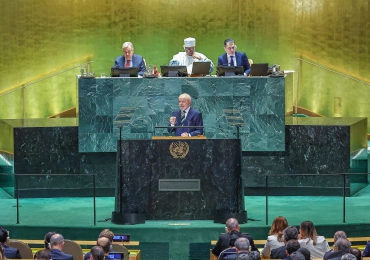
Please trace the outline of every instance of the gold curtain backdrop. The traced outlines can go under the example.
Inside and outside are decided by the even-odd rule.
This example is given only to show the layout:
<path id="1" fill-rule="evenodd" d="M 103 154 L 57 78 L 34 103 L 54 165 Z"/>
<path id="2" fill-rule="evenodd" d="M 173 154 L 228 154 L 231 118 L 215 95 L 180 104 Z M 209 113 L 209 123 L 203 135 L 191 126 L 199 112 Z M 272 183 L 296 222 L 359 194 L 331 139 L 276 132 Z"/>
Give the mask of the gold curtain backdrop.
<path id="1" fill-rule="evenodd" d="M 23 88 L 23 86 L 88 61 L 93 61 L 90 69 L 98 75 L 104 72 L 108 75 L 115 58 L 122 54 L 121 46 L 124 41 L 133 41 L 136 53 L 142 55 L 148 64 L 161 65 L 168 64 L 173 55 L 183 50 L 183 39 L 190 36 L 196 38 L 197 44 L 196 50 L 204 54 L 216 64 L 218 56 L 224 53 L 223 42 L 225 38 L 234 38 L 239 51 L 245 52 L 256 63 L 280 64 L 282 69 L 292 69 L 300 72 L 300 78 L 295 72 L 294 100 L 298 91 L 298 106 L 302 107 L 324 116 L 341 116 L 370 117 L 370 106 L 366 106 L 370 98 L 370 82 L 368 71 L 370 36 L 370 5 L 368 0 L 349 1 L 345 0 L 326 1 L 320 0 L 212 0 L 141 0 L 16 0 L 10 1 L 2 0 L 0 11 L 0 119 L 23 118 L 45 118 L 77 106 L 76 76 L 80 70 L 76 68 Z M 301 58 L 322 67 L 303 62 L 298 66 L 299 62 L 296 58 Z"/>

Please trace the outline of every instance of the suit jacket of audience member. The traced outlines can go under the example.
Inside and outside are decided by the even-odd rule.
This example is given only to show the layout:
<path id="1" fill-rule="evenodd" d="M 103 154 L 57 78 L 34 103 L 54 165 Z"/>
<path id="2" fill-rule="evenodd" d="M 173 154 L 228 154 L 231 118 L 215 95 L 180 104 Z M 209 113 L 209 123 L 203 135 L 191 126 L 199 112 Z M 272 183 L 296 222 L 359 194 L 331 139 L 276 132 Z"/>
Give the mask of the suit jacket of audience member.
<path id="1" fill-rule="evenodd" d="M 22 257 L 18 249 L 16 248 L 10 247 L 5 244 L 2 244 L 2 246 L 4 249 L 4 255 L 5 255 L 7 259 L 21 259 Z"/>
<path id="2" fill-rule="evenodd" d="M 370 242 L 368 242 L 364 250 L 362 255 L 363 257 L 367 257 L 370 256 Z"/>
<path id="3" fill-rule="evenodd" d="M 244 68 L 244 73 L 247 75 L 249 75 L 251 70 L 250 64 L 249 64 L 247 55 L 245 53 L 241 52 L 235 52 L 236 66 L 243 66 Z M 225 54 L 219 56 L 218 59 L 218 66 L 228 66 L 228 60 L 226 52 Z"/>
<path id="4" fill-rule="evenodd" d="M 349 253 L 348 251 L 341 250 L 335 251 L 331 250 L 327 252 L 326 252 L 323 259 L 326 260 L 340 260 L 343 255 Z"/>
<path id="5" fill-rule="evenodd" d="M 131 62 L 132 62 L 132 67 L 137 67 L 138 69 L 138 75 L 142 76 L 146 69 L 145 63 L 142 56 L 135 54 L 133 54 Z M 121 55 L 115 59 L 115 63 L 113 67 L 116 68 L 125 68 L 126 62 L 124 55 Z"/>
<path id="6" fill-rule="evenodd" d="M 231 254 L 237 254 L 236 249 L 235 247 L 230 247 L 226 249 L 221 252 L 218 258 L 220 260 L 224 259 L 227 256 Z"/>
<path id="7" fill-rule="evenodd" d="M 50 251 L 51 257 L 51 259 L 54 260 L 73 260 L 73 256 L 68 254 L 66 254 L 58 249 L 53 249 Z"/>
<path id="8" fill-rule="evenodd" d="M 271 250 L 270 259 L 283 259 L 289 257 L 286 254 L 286 246 L 281 246 L 281 247 Z"/>
<path id="9" fill-rule="evenodd" d="M 90 258 L 91 253 L 89 252 L 85 254 L 84 259 L 85 260 L 89 260 Z M 111 249 L 109 253 L 116 253 L 116 251 L 112 250 Z"/>
<path id="10" fill-rule="evenodd" d="M 203 126 L 202 114 L 198 111 L 190 107 L 190 108 L 187 115 L 183 125 L 186 126 Z M 193 136 L 202 135 L 203 133 L 203 128 L 189 127 L 191 128 L 173 128 L 169 127 L 167 131 L 172 132 L 174 131 L 176 136 L 181 136 L 181 133 L 186 132 L 190 134 Z M 181 126 L 181 110 L 177 110 L 172 113 L 173 114 L 171 115 L 176 117 L 176 122 L 175 126 Z"/>
<path id="11" fill-rule="evenodd" d="M 244 237 L 248 239 L 250 243 L 251 249 L 251 251 L 258 251 L 257 247 L 255 246 L 253 238 L 248 234 L 243 233 L 245 234 L 239 232 L 235 230 L 231 231 L 233 232 L 224 233 L 220 235 L 218 240 L 215 246 L 212 250 L 212 252 L 214 255 L 219 256 L 222 251 L 230 247 L 229 242 L 230 244 L 230 238 L 231 234 L 235 234 L 239 237 Z"/>

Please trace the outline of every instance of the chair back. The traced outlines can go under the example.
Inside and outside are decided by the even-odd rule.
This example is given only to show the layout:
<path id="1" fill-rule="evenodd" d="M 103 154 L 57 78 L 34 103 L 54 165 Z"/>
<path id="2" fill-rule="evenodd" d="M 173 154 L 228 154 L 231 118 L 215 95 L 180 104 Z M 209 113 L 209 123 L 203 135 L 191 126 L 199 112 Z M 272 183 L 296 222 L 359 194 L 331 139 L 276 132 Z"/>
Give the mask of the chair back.
<path id="1" fill-rule="evenodd" d="M 113 243 L 112 245 L 112 249 L 117 252 L 121 252 L 124 253 L 124 256 L 123 260 L 129 260 L 129 254 L 128 250 L 125 246 L 118 244 Z"/>
<path id="2" fill-rule="evenodd" d="M 22 259 L 33 259 L 33 254 L 31 248 L 25 243 L 21 241 L 15 240 L 11 240 L 7 242 L 6 241 L 6 245 L 10 247 L 17 248 L 19 251 L 21 255 Z"/>
<path id="3" fill-rule="evenodd" d="M 76 242 L 71 240 L 65 239 L 64 242 L 63 252 L 67 254 L 68 254 L 72 255 L 74 260 L 83 260 L 83 254 L 81 246 Z"/>

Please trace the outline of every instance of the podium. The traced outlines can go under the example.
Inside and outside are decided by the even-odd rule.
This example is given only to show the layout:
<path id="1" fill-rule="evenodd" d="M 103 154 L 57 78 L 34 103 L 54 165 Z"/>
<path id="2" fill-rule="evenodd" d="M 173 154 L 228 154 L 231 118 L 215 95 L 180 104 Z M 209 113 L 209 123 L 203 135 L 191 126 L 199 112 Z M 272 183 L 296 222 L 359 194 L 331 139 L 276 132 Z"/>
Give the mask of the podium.
<path id="1" fill-rule="evenodd" d="M 177 137 L 157 137 L 152 140 L 122 140 L 121 145 L 116 151 L 121 151 L 121 155 L 117 152 L 117 163 L 121 157 L 122 167 L 117 167 L 117 181 L 115 205 L 115 210 L 112 214 L 112 222 L 119 224 L 132 224 L 145 223 L 145 220 L 212 220 L 223 224 L 229 217 L 236 217 L 241 224 L 247 222 L 247 216 L 244 205 L 243 187 L 241 177 L 241 146 L 240 139 L 207 139 L 200 137 L 181 138 Z M 122 180 L 121 187 L 119 180 L 121 175 Z"/>

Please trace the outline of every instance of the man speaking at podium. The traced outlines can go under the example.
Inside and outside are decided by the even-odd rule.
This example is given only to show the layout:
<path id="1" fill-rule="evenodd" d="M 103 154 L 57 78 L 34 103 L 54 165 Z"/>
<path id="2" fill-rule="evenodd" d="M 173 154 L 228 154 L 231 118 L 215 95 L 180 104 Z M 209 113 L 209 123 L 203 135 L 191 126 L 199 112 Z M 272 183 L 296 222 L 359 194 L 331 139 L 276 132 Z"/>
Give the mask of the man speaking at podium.
<path id="1" fill-rule="evenodd" d="M 198 128 L 195 126 L 203 126 L 202 114 L 198 111 L 190 107 L 191 101 L 191 95 L 184 93 L 179 96 L 179 110 L 173 112 L 170 118 L 170 126 L 190 126 L 187 128 L 173 128 L 169 127 L 168 130 L 170 133 L 175 132 L 176 136 L 188 137 L 202 135 L 203 133 L 203 128 Z"/>

